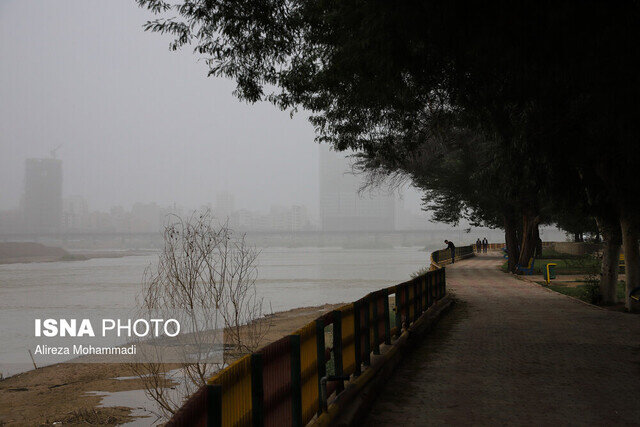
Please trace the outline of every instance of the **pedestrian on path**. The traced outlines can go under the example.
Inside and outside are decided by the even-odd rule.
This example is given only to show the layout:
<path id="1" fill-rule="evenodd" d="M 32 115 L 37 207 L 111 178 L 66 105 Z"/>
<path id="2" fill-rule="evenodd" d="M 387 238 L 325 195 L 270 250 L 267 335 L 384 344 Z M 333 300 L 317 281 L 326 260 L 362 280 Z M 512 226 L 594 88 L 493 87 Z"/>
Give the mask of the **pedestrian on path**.
<path id="1" fill-rule="evenodd" d="M 482 242 L 479 237 L 476 242 L 476 252 L 479 253 L 482 251 Z"/>
<path id="2" fill-rule="evenodd" d="M 451 253 L 451 259 L 452 265 L 455 261 L 455 246 L 452 241 L 444 240 L 444 244 L 445 242 Z"/>
<path id="3" fill-rule="evenodd" d="M 486 237 L 485 237 L 482 242 L 483 250 L 484 253 L 487 253 L 488 251 L 488 241 Z"/>

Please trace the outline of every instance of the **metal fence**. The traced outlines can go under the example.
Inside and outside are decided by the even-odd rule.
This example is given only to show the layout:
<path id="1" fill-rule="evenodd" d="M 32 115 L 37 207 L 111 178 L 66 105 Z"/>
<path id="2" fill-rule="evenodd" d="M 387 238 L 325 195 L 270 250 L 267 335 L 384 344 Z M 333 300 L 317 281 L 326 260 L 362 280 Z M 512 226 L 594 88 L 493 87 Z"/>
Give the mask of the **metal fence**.
<path id="1" fill-rule="evenodd" d="M 211 378 L 206 385 L 196 392 L 170 420 L 167 426 L 303 426 L 322 412 L 326 397 L 344 390 L 344 382 L 358 376 L 371 363 L 371 354 L 379 354 L 381 344 L 392 345 L 392 338 L 418 319 L 425 311 L 446 294 L 445 268 L 439 268 L 403 283 L 373 292 L 358 300 L 325 314 L 292 334 L 270 344 L 252 354 L 244 356 Z"/>
<path id="2" fill-rule="evenodd" d="M 452 261 L 451 254 L 451 250 L 447 248 L 433 252 L 431 256 L 432 262 L 440 266 L 450 263 Z M 475 245 L 471 245 L 467 246 L 461 246 L 455 248 L 455 253 L 456 259 L 464 258 L 474 253 Z"/>
<path id="3" fill-rule="evenodd" d="M 488 243 L 487 249 L 490 250 L 501 250 L 506 247 L 506 243 Z M 554 246 L 556 242 L 542 242 L 542 247 L 546 247 L 546 248 Z M 474 243 L 473 246 L 472 244 L 473 249 L 477 251 L 478 249 Z"/>

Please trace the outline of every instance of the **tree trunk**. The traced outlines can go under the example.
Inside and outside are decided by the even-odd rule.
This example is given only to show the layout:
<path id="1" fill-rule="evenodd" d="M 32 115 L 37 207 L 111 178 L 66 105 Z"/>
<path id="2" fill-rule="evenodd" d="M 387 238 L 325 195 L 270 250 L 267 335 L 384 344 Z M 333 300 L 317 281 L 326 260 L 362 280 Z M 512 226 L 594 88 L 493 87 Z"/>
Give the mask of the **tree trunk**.
<path id="1" fill-rule="evenodd" d="M 640 302 L 634 300 L 629 297 L 630 292 L 640 285 L 640 267 L 639 232 L 638 221 L 631 212 L 626 212 L 623 209 L 620 221 L 622 236 L 623 248 L 624 246 L 626 284 L 625 295 L 625 305 L 628 311 L 633 312 L 640 312 Z"/>
<path id="2" fill-rule="evenodd" d="M 602 256 L 602 260 L 600 284 L 600 291 L 603 304 L 614 304 L 618 301 L 617 297 L 618 267 L 622 239 L 619 222 L 608 220 L 610 219 L 598 218 L 596 220 L 599 230 L 599 234 L 601 234 L 604 241 Z"/>
<path id="3" fill-rule="evenodd" d="M 536 225 L 533 231 L 535 243 L 535 254 L 538 259 L 542 254 L 542 241 L 540 237 L 539 229 L 539 225 Z"/>
<path id="4" fill-rule="evenodd" d="M 504 224 L 505 236 L 505 240 L 507 248 L 508 260 L 508 270 L 511 272 L 515 272 L 515 267 L 517 263 L 519 254 L 517 231 L 517 227 L 516 222 L 512 216 L 506 215 Z"/>
<path id="5" fill-rule="evenodd" d="M 528 266 L 530 258 L 533 258 L 537 242 L 537 240 L 534 235 L 534 230 L 537 229 L 539 218 L 528 214 L 523 214 L 523 223 L 522 240 L 519 259 L 518 263 L 523 266 Z"/>

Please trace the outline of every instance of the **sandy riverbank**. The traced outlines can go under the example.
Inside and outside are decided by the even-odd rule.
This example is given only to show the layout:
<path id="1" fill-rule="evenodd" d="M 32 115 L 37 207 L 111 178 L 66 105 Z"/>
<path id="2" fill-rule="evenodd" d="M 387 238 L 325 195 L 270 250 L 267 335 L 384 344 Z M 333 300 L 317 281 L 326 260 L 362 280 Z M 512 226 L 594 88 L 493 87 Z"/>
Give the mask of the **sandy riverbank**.
<path id="1" fill-rule="evenodd" d="M 49 246 L 32 242 L 0 242 L 0 264 L 30 263 L 39 262 L 80 261 L 96 258 L 118 258 L 127 256 L 142 255 L 147 255 L 150 251 L 136 250 L 111 250 L 89 251 L 78 251 L 70 252 L 62 248 Z"/>
<path id="2" fill-rule="evenodd" d="M 68 364 L 53 365 L 13 376 L 0 382 L 0 425 L 51 425 L 55 423 L 72 424 L 118 424 L 133 420 L 132 408 L 124 407 L 99 407 L 102 397 L 89 393 L 96 391 L 116 392 L 142 389 L 142 383 L 138 378 L 118 379 L 133 376 L 130 367 L 124 364 Z M 263 342 L 271 342 L 295 330 L 313 320 L 323 313 L 332 310 L 340 305 L 328 305 L 300 308 L 277 313 L 267 318 L 271 327 Z"/>

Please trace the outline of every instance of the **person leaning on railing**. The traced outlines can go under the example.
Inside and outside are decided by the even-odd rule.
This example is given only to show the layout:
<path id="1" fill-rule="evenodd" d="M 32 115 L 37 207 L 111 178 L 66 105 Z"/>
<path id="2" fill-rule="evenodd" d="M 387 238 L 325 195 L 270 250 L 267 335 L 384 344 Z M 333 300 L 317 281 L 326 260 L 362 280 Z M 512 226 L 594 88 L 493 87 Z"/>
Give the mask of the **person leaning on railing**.
<path id="1" fill-rule="evenodd" d="M 455 246 L 452 241 L 444 240 L 444 244 L 445 242 L 451 253 L 451 263 L 454 263 L 455 261 Z"/>

